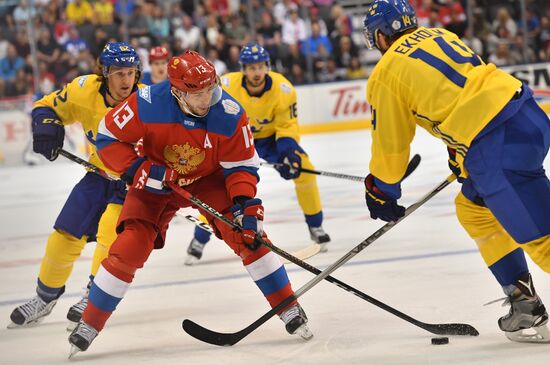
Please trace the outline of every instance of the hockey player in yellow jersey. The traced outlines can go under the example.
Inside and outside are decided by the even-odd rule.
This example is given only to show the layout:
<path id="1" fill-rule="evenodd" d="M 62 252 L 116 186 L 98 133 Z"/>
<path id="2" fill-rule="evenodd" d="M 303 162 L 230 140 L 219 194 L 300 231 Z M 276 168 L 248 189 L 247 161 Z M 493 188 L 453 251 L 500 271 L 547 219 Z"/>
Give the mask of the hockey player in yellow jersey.
<path id="1" fill-rule="evenodd" d="M 368 47 L 380 49 L 382 56 L 368 80 L 367 98 L 372 108 L 372 154 L 369 174 L 365 181 L 367 205 L 373 217 L 392 222 L 404 215 L 404 208 L 396 203 L 401 194 L 400 181 L 406 169 L 411 144 L 417 124 L 444 142 L 449 152 L 449 166 L 462 182 L 462 189 L 455 201 L 458 219 L 471 237 L 476 241 L 483 259 L 503 289 L 511 306 L 509 313 L 499 319 L 498 325 L 510 340 L 522 342 L 550 342 L 550 333 L 547 328 L 548 314 L 534 288 L 524 255 L 524 251 L 546 272 L 550 274 L 550 182 L 545 174 L 542 164 L 550 146 L 550 120 L 536 103 L 528 86 L 491 64 L 486 64 L 454 34 L 444 29 L 417 27 L 415 12 L 406 0 L 375 0 L 367 10 L 364 32 Z"/>
<path id="2" fill-rule="evenodd" d="M 301 167 L 310 169 L 314 168 L 307 154 L 299 145 L 300 139 L 298 124 L 297 104 L 296 91 L 290 82 L 282 75 L 270 70 L 270 60 L 268 52 L 260 45 L 255 43 L 246 44 L 241 50 L 239 60 L 242 72 L 235 72 L 224 75 L 221 79 L 222 87 L 232 96 L 243 105 L 248 115 L 256 149 L 261 158 L 271 163 L 282 163 L 282 167 L 278 168 L 279 174 L 285 179 L 294 181 L 297 198 L 309 229 L 310 237 L 313 241 L 321 246 L 321 251 L 326 251 L 326 246 L 330 239 L 329 235 L 325 233 L 322 227 L 323 215 L 320 197 L 315 175 L 300 172 Z M 187 250 L 188 256 L 185 263 L 191 265 L 201 258 L 204 246 L 210 237 L 210 233 L 196 226 L 194 237 Z"/>
<path id="3" fill-rule="evenodd" d="M 51 311 L 62 294 L 74 263 L 79 256 L 87 241 L 97 240 L 91 268 L 91 281 L 97 271 L 101 262 L 107 255 L 110 246 L 116 238 L 115 228 L 126 191 L 125 184 L 107 178 L 89 171 L 75 186 L 71 192 L 54 225 L 54 230 L 48 239 L 37 282 L 37 295 L 28 302 L 14 309 L 10 317 L 12 321 L 9 328 L 35 325 L 44 319 Z M 35 103 L 32 114 L 33 150 L 51 161 L 55 160 L 63 145 L 64 135 L 64 126 L 77 122 L 81 123 L 86 136 L 93 148 L 89 161 L 110 174 L 96 154 L 95 141 L 99 123 L 108 110 L 117 105 L 137 89 L 141 68 L 140 60 L 135 50 L 125 42 L 113 42 L 106 45 L 99 57 L 98 64 L 101 74 L 92 74 L 78 77 L 61 89 L 43 97 Z M 77 324 L 87 303 L 87 290 L 84 297 L 69 309 L 67 317 L 72 324 Z"/>

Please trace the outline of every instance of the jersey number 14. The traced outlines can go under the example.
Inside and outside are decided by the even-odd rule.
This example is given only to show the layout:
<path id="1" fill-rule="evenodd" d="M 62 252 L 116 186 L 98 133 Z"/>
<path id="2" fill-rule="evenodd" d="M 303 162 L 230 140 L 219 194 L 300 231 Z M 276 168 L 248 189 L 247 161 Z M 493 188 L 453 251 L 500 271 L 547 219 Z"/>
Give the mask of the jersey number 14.
<path id="1" fill-rule="evenodd" d="M 434 40 L 445 54 L 448 57 L 454 62 L 458 64 L 464 64 L 468 63 L 474 66 L 478 66 L 482 64 L 482 62 L 478 55 L 462 44 L 457 41 L 452 41 L 450 45 L 443 37 L 436 37 Z M 420 48 L 418 48 L 409 55 L 410 57 L 421 60 L 434 68 L 440 72 L 456 85 L 462 88 L 466 82 L 466 77 L 461 74 L 443 60 L 431 54 Z M 464 56 L 455 50 L 452 45 L 454 45 L 458 47 L 462 50 L 470 54 L 470 56 Z"/>

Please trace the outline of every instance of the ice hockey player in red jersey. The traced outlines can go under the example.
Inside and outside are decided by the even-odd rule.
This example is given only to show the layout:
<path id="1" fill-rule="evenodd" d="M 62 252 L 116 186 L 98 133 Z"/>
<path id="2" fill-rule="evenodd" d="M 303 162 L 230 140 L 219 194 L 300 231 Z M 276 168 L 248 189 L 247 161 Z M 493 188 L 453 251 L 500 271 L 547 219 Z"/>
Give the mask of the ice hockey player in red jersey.
<path id="1" fill-rule="evenodd" d="M 264 246 L 252 248 L 252 238 L 256 232 L 268 239 L 262 228 L 263 207 L 260 199 L 255 198 L 259 161 L 245 112 L 238 102 L 222 90 L 213 65 L 195 51 L 186 51 L 183 55 L 172 58 L 168 65 L 169 81 L 141 89 L 107 114 L 99 126 L 97 145 L 100 157 L 107 167 L 120 173 L 129 186 L 117 228 L 118 236 L 112 246 L 108 257 L 103 261 L 90 290 L 88 305 L 79 324 L 70 335 L 71 355 L 79 351 L 85 351 L 103 327 L 130 285 L 137 269 L 141 268 L 154 248 L 162 248 L 169 223 L 179 208 L 190 206 L 190 202 L 182 198 L 166 186 L 170 182 L 178 184 L 207 204 L 243 225 L 243 233 L 232 230 L 203 212 L 218 235 L 242 260 L 245 267 L 272 307 L 293 293 L 286 271 L 279 258 Z M 313 336 L 307 325 L 307 317 L 298 303 L 294 302 L 279 314 L 288 332 L 309 339 Z M 132 145 L 142 138 L 144 157 L 138 157 Z"/>

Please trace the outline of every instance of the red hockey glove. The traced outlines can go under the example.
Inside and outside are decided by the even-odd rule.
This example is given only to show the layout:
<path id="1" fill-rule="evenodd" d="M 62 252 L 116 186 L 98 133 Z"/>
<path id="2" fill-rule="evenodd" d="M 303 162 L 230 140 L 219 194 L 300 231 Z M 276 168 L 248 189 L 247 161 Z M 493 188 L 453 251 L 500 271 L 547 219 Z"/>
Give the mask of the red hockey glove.
<path id="1" fill-rule="evenodd" d="M 120 177 L 135 189 L 144 189 L 157 194 L 163 194 L 171 192 L 171 189 L 166 186 L 170 182 L 177 183 L 178 177 L 179 176 L 177 172 L 164 166 L 154 164 L 145 158 L 140 157 L 134 161 L 134 162 L 126 172 Z"/>
<path id="2" fill-rule="evenodd" d="M 238 202 L 231 208 L 235 222 L 243 228 L 241 233 L 243 242 L 253 250 L 257 249 L 260 245 L 255 241 L 256 233 L 265 236 L 263 229 L 264 210 L 261 199 L 250 199 L 246 200 L 236 198 L 237 201 L 242 200 Z"/>

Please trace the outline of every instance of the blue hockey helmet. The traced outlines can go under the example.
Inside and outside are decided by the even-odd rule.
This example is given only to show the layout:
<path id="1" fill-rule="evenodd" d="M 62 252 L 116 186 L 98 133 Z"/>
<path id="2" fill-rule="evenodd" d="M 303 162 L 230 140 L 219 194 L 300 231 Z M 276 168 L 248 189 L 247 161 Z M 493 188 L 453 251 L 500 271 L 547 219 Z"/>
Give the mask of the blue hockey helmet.
<path id="1" fill-rule="evenodd" d="M 368 49 L 373 49 L 376 45 L 375 41 L 376 37 L 376 32 L 379 31 L 389 38 L 396 34 L 411 28 L 417 27 L 417 23 L 416 14 L 413 8 L 407 0 L 375 0 L 368 9 L 364 21 L 364 27 L 363 32 Z"/>
<path id="2" fill-rule="evenodd" d="M 264 47 L 257 43 L 248 43 L 241 49 L 239 57 L 239 62 L 242 68 L 244 65 L 265 62 L 266 62 L 269 67 L 270 63 L 270 57 L 268 51 Z"/>
<path id="3" fill-rule="evenodd" d="M 108 77 L 110 66 L 125 67 L 133 67 L 137 68 L 137 79 L 139 79 L 139 75 L 141 71 L 141 62 L 138 54 L 132 46 L 125 42 L 108 42 L 103 49 L 99 57 L 99 62 L 102 68 L 103 77 Z"/>

